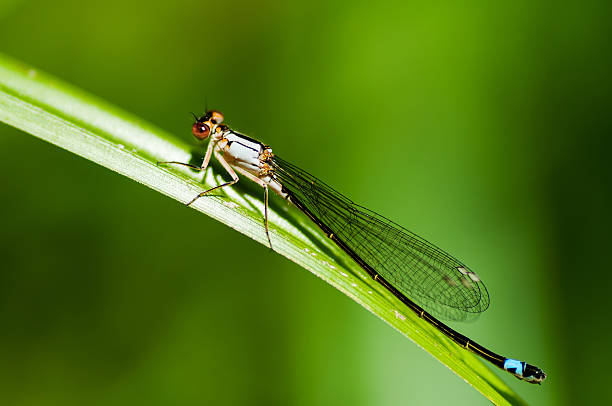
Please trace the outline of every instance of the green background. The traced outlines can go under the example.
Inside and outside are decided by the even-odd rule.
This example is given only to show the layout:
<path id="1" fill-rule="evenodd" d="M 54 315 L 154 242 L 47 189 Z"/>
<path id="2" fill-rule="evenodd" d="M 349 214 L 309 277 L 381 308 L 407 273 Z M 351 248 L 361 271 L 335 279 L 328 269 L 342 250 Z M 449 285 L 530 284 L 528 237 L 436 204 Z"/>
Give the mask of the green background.
<path id="1" fill-rule="evenodd" d="M 503 373 L 505 381 L 532 404 L 599 404 L 611 400 L 608 368 L 612 362 L 609 293 L 612 271 L 605 255 L 611 242 L 610 99 L 611 92 L 610 2 L 365 2 L 127 2 L 17 1 L 0 1 L 0 50 L 101 97 L 191 142 L 191 111 L 202 113 L 205 105 L 222 110 L 231 126 L 274 146 L 275 152 L 330 183 L 358 202 L 372 208 L 452 252 L 480 274 L 492 295 L 492 306 L 476 323 L 452 325 L 488 348 L 541 366 L 550 376 L 542 386 L 529 385 Z M 0 404 L 23 405 L 139 404 L 160 405 L 288 404 L 305 405 L 487 404 L 486 400 L 438 362 L 355 303 L 299 267 L 227 227 L 127 179 L 2 124 L 0 128 Z"/>

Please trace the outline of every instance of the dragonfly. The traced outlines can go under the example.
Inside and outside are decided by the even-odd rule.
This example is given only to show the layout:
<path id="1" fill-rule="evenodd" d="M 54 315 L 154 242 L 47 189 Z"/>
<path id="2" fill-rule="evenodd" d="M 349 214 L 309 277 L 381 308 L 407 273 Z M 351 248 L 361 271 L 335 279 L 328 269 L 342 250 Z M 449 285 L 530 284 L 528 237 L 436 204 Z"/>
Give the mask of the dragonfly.
<path id="1" fill-rule="evenodd" d="M 238 183 L 241 175 L 262 187 L 264 191 L 264 211 L 263 222 L 268 244 L 272 248 L 268 219 L 269 189 L 294 205 L 322 230 L 324 234 L 362 268 L 368 275 L 418 316 L 460 346 L 521 380 L 539 385 L 547 376 L 540 368 L 522 361 L 497 354 L 451 328 L 439 319 L 464 321 L 475 317 L 488 308 L 490 301 L 488 291 L 478 275 L 462 262 L 433 244 L 386 218 L 356 203 L 317 178 L 275 154 L 270 146 L 233 130 L 224 123 L 224 115 L 216 110 L 210 110 L 200 117 L 194 115 L 195 121 L 191 132 L 196 139 L 209 141 L 201 166 L 175 161 L 158 162 L 164 165 L 183 165 L 199 171 L 206 170 L 213 156 L 229 174 L 231 179 L 196 195 L 187 206 L 212 192 Z"/>

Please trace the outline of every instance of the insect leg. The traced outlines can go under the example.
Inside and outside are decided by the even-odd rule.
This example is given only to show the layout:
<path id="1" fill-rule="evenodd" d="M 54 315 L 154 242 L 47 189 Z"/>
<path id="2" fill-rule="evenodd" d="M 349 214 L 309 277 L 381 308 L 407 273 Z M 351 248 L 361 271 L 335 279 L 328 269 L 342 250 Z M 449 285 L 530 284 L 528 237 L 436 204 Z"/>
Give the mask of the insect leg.
<path id="1" fill-rule="evenodd" d="M 210 192 L 224 187 L 233 185 L 239 181 L 239 177 L 229 163 L 224 159 L 222 155 L 215 152 L 215 157 L 219 162 L 226 170 L 230 175 L 232 177 L 232 181 L 226 182 L 220 185 L 218 185 L 205 191 L 200 193 L 189 202 L 185 205 L 189 206 L 198 199 L 202 197 Z M 207 157 L 205 157 L 205 162 L 207 165 L 210 158 L 207 150 Z"/>
<path id="2" fill-rule="evenodd" d="M 158 165 L 173 164 L 179 165 L 186 166 L 198 171 L 202 171 L 206 170 L 209 164 L 211 156 L 213 151 L 214 145 L 213 141 L 209 141 L 207 148 L 206 153 L 201 166 L 192 165 L 192 164 L 175 161 L 161 161 L 157 162 Z"/>
<path id="3" fill-rule="evenodd" d="M 265 181 L 242 169 L 238 167 L 235 169 L 242 175 L 246 177 L 256 183 L 260 185 L 264 190 L 264 221 L 265 231 L 268 241 L 270 249 L 273 250 L 273 249 L 269 232 L 268 217 L 268 212 L 269 190 L 268 185 Z"/>

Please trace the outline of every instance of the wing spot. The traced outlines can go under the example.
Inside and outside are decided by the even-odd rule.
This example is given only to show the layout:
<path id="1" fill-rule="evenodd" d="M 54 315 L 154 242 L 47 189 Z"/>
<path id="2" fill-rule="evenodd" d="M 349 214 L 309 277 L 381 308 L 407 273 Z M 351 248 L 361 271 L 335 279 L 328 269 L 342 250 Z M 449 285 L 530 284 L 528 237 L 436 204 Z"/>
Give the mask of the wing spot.
<path id="1" fill-rule="evenodd" d="M 461 278 L 461 283 L 462 283 L 464 287 L 471 289 L 473 286 L 472 282 L 468 279 L 464 277 Z"/>
<path id="2" fill-rule="evenodd" d="M 468 276 L 471 280 L 475 282 L 479 282 L 480 280 L 480 279 L 476 273 L 470 271 L 468 274 Z"/>
<path id="3" fill-rule="evenodd" d="M 457 286 L 457 282 L 453 279 L 446 275 L 445 276 L 444 274 L 443 279 L 446 283 L 448 285 L 451 287 L 453 287 Z"/>

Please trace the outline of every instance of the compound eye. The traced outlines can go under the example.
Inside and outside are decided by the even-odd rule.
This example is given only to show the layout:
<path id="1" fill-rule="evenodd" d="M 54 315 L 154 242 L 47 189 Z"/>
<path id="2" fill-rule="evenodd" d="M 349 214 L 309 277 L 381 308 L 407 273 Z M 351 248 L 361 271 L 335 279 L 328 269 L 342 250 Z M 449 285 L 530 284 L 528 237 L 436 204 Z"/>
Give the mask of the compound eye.
<path id="1" fill-rule="evenodd" d="M 202 140 L 207 138 L 210 134 L 210 129 L 208 125 L 201 122 L 195 122 L 192 128 L 192 134 L 198 139 Z"/>
<path id="2" fill-rule="evenodd" d="M 215 124 L 219 124 L 223 122 L 224 118 L 223 114 L 221 112 L 214 110 L 212 110 L 207 113 L 210 114 L 210 120 Z"/>

